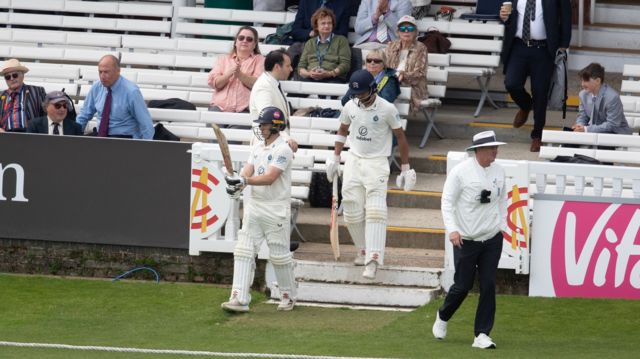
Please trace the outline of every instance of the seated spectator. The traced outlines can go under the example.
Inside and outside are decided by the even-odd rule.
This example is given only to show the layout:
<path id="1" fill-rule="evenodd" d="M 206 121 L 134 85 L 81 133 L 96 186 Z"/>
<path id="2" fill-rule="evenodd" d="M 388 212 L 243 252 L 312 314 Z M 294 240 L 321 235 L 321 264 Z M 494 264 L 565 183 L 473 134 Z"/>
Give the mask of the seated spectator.
<path id="1" fill-rule="evenodd" d="M 256 80 L 264 71 L 264 57 L 260 53 L 258 45 L 258 34 L 255 28 L 248 26 L 243 26 L 237 32 L 232 50 L 230 54 L 219 57 L 215 65 L 209 73 L 208 82 L 209 87 L 215 90 L 209 107 L 209 111 L 234 112 L 248 112 L 251 89 Z"/>
<path id="2" fill-rule="evenodd" d="M 390 43 L 386 49 L 386 53 L 388 61 L 388 67 L 395 68 L 398 74 L 398 78 L 401 84 L 407 86 L 411 86 L 411 93 L 410 110 L 412 115 L 419 110 L 421 101 L 427 98 L 428 95 L 426 73 L 427 75 L 427 47 L 422 43 L 417 41 L 418 34 L 416 20 L 411 16 L 403 16 L 397 23 L 398 35 L 399 39 Z"/>
<path id="3" fill-rule="evenodd" d="M 334 15 L 334 19 L 335 33 L 342 36 L 347 37 L 349 29 L 350 7 L 350 1 L 344 0 L 304 0 L 299 3 L 298 10 L 292 28 L 292 36 L 296 42 L 304 42 L 318 35 L 317 30 L 313 25 L 312 16 L 319 9 L 323 7 L 332 11 Z"/>
<path id="4" fill-rule="evenodd" d="M 305 45 L 298 66 L 298 73 L 301 78 L 306 81 L 314 81 L 323 82 L 342 83 L 346 81 L 346 77 L 351 65 L 351 50 L 347 38 L 341 35 L 334 34 L 333 29 L 336 22 L 335 14 L 329 8 L 321 8 L 316 11 L 312 17 L 312 22 L 314 30 L 318 35 L 308 40 Z"/>
<path id="5" fill-rule="evenodd" d="M 64 92 L 60 91 L 52 91 L 47 94 L 42 105 L 48 115 L 39 117 L 29 122 L 27 133 L 37 133 L 53 135 L 61 135 L 82 136 L 82 129 L 80 125 L 74 121 L 66 118 L 68 113 L 69 102 Z"/>
<path id="6" fill-rule="evenodd" d="M 397 39 L 395 28 L 398 20 L 403 16 L 411 14 L 412 8 L 412 4 L 410 0 L 363 0 L 360 4 L 355 25 L 355 31 L 358 36 L 354 46 L 365 49 L 385 48 L 387 43 Z"/>
<path id="7" fill-rule="evenodd" d="M 396 76 L 396 70 L 386 67 L 386 57 L 385 52 L 381 49 L 376 49 L 369 52 L 366 57 L 366 70 L 372 74 L 377 84 L 377 92 L 378 96 L 393 104 L 400 93 L 400 89 L 399 82 Z M 342 99 L 342 103 L 343 107 L 350 99 L 350 96 L 347 94 Z"/>
<path id="8" fill-rule="evenodd" d="M 608 133 L 621 134 L 631 134 L 632 132 L 625 117 L 621 100 L 619 94 L 604 82 L 605 74 L 605 69 L 599 63 L 592 63 L 580 71 L 581 85 L 583 89 L 579 94 L 580 104 L 576 124 L 571 128 L 576 132 Z"/>
<path id="9" fill-rule="evenodd" d="M 39 86 L 24 85 L 24 76 L 30 70 L 21 64 L 18 59 L 8 59 L 3 65 L 0 71 L 0 75 L 4 76 L 8 88 L 0 94 L 0 132 L 26 132 L 29 122 L 34 119 L 45 115 L 42 105 L 45 98 L 46 93 L 44 88 Z"/>
<path id="10" fill-rule="evenodd" d="M 88 122 L 96 115 L 98 124 L 96 135 L 102 137 L 131 138 L 152 140 L 154 133 L 152 119 L 140 90 L 137 85 L 120 75 L 121 69 L 118 58 L 110 54 L 102 57 L 98 63 L 99 80 L 93 84 L 76 119 L 84 131 Z"/>

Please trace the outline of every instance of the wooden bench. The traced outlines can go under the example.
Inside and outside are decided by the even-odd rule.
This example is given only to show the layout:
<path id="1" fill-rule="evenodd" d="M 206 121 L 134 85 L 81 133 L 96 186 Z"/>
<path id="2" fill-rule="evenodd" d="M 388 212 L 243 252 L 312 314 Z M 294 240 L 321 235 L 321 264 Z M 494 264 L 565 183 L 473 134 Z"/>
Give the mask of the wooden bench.
<path id="1" fill-rule="evenodd" d="M 449 74 L 475 77 L 481 93 L 474 116 L 477 117 L 487 100 L 494 108 L 498 108 L 489 95 L 489 84 L 500 63 L 500 56 L 504 34 L 504 25 L 493 22 L 484 23 L 478 22 L 471 23 L 463 20 L 444 21 L 442 20 L 436 21 L 432 18 L 424 18 L 418 21 L 418 28 L 420 32 L 426 32 L 431 28 L 436 28 L 451 41 Z"/>
<path id="2" fill-rule="evenodd" d="M 541 148 L 539 158 L 551 160 L 559 156 L 571 156 L 577 154 L 588 156 L 603 162 L 627 165 L 640 165 L 640 136 L 634 135 L 606 134 L 544 130 L 542 136 L 543 145 Z M 615 150 L 605 149 L 599 147 L 615 147 Z M 565 147 L 565 145 L 573 145 L 570 147 Z M 577 145 L 582 147 L 573 147 Z"/>

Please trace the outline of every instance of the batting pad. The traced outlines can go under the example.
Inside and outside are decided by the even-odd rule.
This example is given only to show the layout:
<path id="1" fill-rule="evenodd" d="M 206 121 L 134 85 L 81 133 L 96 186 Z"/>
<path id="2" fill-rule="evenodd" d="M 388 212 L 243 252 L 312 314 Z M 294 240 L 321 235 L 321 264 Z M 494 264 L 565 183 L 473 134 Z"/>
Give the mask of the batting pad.
<path id="1" fill-rule="evenodd" d="M 358 201 L 351 200 L 347 201 L 343 201 L 344 207 L 344 219 L 351 238 L 355 246 L 358 251 L 365 248 L 365 222 L 364 203 L 358 203 Z"/>
<path id="2" fill-rule="evenodd" d="M 366 215 L 366 254 L 365 265 L 374 260 L 380 265 L 383 265 L 386 240 L 387 214 L 386 197 L 370 195 L 367 200 Z"/>
<path id="3" fill-rule="evenodd" d="M 295 264 L 290 251 L 289 253 L 279 255 L 274 253 L 270 254 L 270 261 L 273 266 L 279 290 L 283 296 L 287 294 L 290 299 L 295 300 L 297 296 L 297 287 L 293 270 Z"/>
<path id="4" fill-rule="evenodd" d="M 243 230 L 238 232 L 238 238 L 239 238 L 234 251 L 234 271 L 231 298 L 236 297 L 241 304 L 249 304 L 250 300 L 249 289 L 251 286 L 254 278 L 255 266 L 255 259 L 253 249 L 253 245 L 249 242 L 245 231 Z"/>

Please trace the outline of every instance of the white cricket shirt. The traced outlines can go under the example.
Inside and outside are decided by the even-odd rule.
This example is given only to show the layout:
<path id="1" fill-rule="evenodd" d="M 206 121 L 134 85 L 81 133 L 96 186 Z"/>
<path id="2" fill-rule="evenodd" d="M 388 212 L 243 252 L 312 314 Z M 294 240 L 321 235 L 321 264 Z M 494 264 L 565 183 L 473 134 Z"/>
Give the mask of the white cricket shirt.
<path id="1" fill-rule="evenodd" d="M 251 186 L 251 200 L 272 201 L 290 201 L 291 193 L 291 171 L 293 156 L 293 152 L 289 146 L 282 137 L 278 137 L 275 141 L 268 146 L 262 141 L 253 146 L 252 152 L 247 162 L 255 167 L 252 177 L 264 174 L 271 165 L 283 171 L 279 176 L 270 186 Z"/>

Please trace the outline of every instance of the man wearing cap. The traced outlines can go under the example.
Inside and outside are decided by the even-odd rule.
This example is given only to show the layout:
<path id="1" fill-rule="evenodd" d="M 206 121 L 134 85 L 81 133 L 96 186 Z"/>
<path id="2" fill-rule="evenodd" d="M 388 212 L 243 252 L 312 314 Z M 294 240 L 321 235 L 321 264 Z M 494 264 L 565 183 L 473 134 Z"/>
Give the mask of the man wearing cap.
<path id="1" fill-rule="evenodd" d="M 61 91 L 52 91 L 46 95 L 44 103 L 42 105 L 48 115 L 39 117 L 29 122 L 27 133 L 37 133 L 55 135 L 63 135 L 82 136 L 82 130 L 80 125 L 70 119 L 66 119 L 68 112 L 68 108 L 69 104 L 65 93 Z"/>
<path id="2" fill-rule="evenodd" d="M 391 154 L 393 134 L 397 138 L 401 161 L 401 173 L 397 179 L 397 185 L 406 191 L 410 191 L 416 183 L 416 175 L 409 165 L 409 147 L 400 120 L 398 112 L 394 105 L 376 95 L 377 85 L 372 75 L 367 70 L 358 70 L 350 77 L 348 95 L 352 98 L 343 108 L 340 118 L 340 126 L 336 135 L 334 156 L 326 161 L 326 171 L 329 182 L 339 175 L 341 153 L 348 136 L 350 147 L 344 168 L 342 191 L 344 210 L 344 219 L 358 254 L 353 264 L 366 266 L 362 276 L 368 279 L 375 279 L 377 267 L 383 265 L 386 236 L 387 212 L 386 196 L 389 171 L 388 158 Z"/>
<path id="3" fill-rule="evenodd" d="M 226 175 L 227 191 L 233 198 L 238 198 L 246 186 L 251 186 L 251 200 L 245 204 L 245 215 L 234 251 L 234 270 L 232 290 L 229 300 L 221 305 L 224 310 L 232 312 L 248 312 L 251 299 L 249 290 L 253 281 L 255 270 L 255 256 L 265 238 L 269 249 L 269 260 L 273 266 L 281 298 L 277 311 L 288 311 L 294 309 L 297 287 L 293 271 L 294 262 L 290 248 L 290 215 L 291 172 L 293 157 L 293 151 L 280 135 L 285 126 L 285 113 L 276 107 L 271 106 L 263 109 L 255 121 L 258 125 L 254 132 L 259 141 L 253 147 L 250 155 L 239 175 Z"/>
<path id="4" fill-rule="evenodd" d="M 105 55 L 99 60 L 98 67 L 100 81 L 95 83 L 91 88 L 82 108 L 76 119 L 83 129 L 97 112 L 98 125 L 97 136 L 102 137 L 111 137 L 145 139 L 152 139 L 154 134 L 152 119 L 139 89 L 134 83 L 121 76 L 119 60 L 114 55 Z"/>
<path id="5" fill-rule="evenodd" d="M 8 88 L 0 94 L 0 132 L 26 132 L 29 122 L 38 117 L 46 115 L 41 106 L 46 94 L 44 87 L 24 85 L 24 75 L 30 70 L 15 59 L 8 59 L 3 65 L 0 73 L 5 79 Z"/>
<path id="6" fill-rule="evenodd" d="M 475 318 L 473 347 L 485 349 L 496 347 L 489 335 L 493 326 L 496 306 L 495 293 L 497 267 L 502 251 L 503 231 L 507 230 L 507 195 L 504 169 L 493 161 L 497 158 L 498 146 L 506 144 L 496 140 L 494 131 L 486 131 L 474 135 L 472 145 L 466 150 L 475 152 L 475 156 L 469 158 L 455 166 L 446 177 L 441 203 L 443 219 L 448 237 L 453 246 L 455 271 L 454 282 L 449 291 L 442 306 L 438 309 L 432 331 L 436 339 L 444 339 L 447 331 L 447 323 L 462 303 L 473 285 L 476 269 L 479 275 L 480 295 Z"/>

